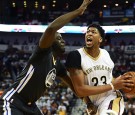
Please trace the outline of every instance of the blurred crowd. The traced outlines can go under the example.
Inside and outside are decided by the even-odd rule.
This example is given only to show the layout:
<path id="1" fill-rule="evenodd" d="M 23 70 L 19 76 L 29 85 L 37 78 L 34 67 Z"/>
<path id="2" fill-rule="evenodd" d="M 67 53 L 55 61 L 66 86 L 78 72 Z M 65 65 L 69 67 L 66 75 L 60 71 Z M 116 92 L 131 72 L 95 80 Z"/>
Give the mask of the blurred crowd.
<path id="1" fill-rule="evenodd" d="M 75 106 L 75 101 L 77 98 L 70 89 L 65 86 L 64 84 L 57 80 L 56 81 L 56 86 L 52 88 L 47 90 L 44 94 L 37 102 L 37 104 L 42 111 L 43 111 L 44 115 L 71 115 L 72 108 Z M 26 64 L 27 60 L 28 60 L 31 53 L 28 53 L 22 50 L 17 50 L 19 49 L 12 47 L 10 44 L 8 48 L 5 52 L 1 52 L 0 55 L 0 94 L 2 94 L 2 91 L 9 87 L 14 82 L 21 71 Z M 124 51 L 124 47 L 127 45 L 134 45 L 134 42 L 130 42 L 130 44 L 127 44 L 123 42 L 125 41 L 121 41 L 118 45 L 114 47 L 112 44 L 104 43 L 103 47 L 107 50 L 108 50 L 110 54 L 112 59 L 115 63 L 115 67 L 113 73 L 114 76 L 116 77 L 128 71 L 135 71 L 135 53 L 127 54 Z M 126 106 L 124 115 L 135 115 L 135 99 L 125 96 L 125 104 Z M 68 40 L 66 45 L 75 46 L 82 46 L 85 44 L 82 44 L 78 41 L 76 41 L 77 44 L 74 43 L 69 45 Z M 67 51 L 62 57 L 62 60 L 64 63 L 67 55 Z M 0 43 L 1 45 L 2 43 L 2 42 Z"/>
<path id="2" fill-rule="evenodd" d="M 0 23 L 5 24 L 13 24 L 32 25 L 47 25 L 59 16 L 66 13 L 71 10 L 75 9 L 75 5 L 71 4 L 73 8 L 69 8 L 68 4 L 67 3 L 67 7 L 63 8 L 62 8 L 58 10 L 58 6 L 56 9 L 52 10 L 48 8 L 42 8 L 41 6 L 37 8 L 32 8 L 29 6 L 25 8 L 21 7 L 23 6 L 17 7 L 18 6 L 14 7 L 9 6 L 5 3 L 6 6 L 3 6 L 2 10 L 0 12 Z M 94 22 L 98 23 L 102 25 L 131 25 L 135 24 L 135 11 L 133 5 L 125 7 L 127 6 L 121 6 L 113 7 L 107 6 L 103 8 L 101 6 L 98 7 L 99 4 L 95 4 L 97 5 L 93 7 L 92 6 L 86 11 L 84 15 L 76 18 L 66 25 L 77 26 L 84 26 L 89 25 L 89 24 Z M 122 12 L 122 14 L 120 14 L 118 13 Z M 20 3 L 17 4 L 20 5 Z M 77 2 L 79 2 L 78 0 Z M 60 4 L 62 4 L 61 2 Z M 101 7 L 101 9 L 99 8 Z M 129 13 L 128 11 L 129 9 Z M 114 12 L 114 16 L 113 14 Z"/>
<path id="3" fill-rule="evenodd" d="M 52 11 L 54 12 L 48 11 L 38 11 L 34 10 L 30 12 L 25 10 L 21 12 L 23 13 L 13 13 L 13 17 L 12 14 L 9 18 L 1 20 L 0 19 L 0 23 L 5 24 L 12 24 L 29 25 L 47 25 L 53 21 L 54 19 L 63 14 L 67 13 L 67 11 Z M 101 15 L 103 15 L 103 13 L 102 11 L 98 11 L 90 10 L 85 12 L 85 15 L 78 17 L 66 25 L 69 26 L 86 26 L 92 23 L 100 23 L 98 24 L 106 26 L 113 25 L 131 25 L 135 24 L 135 17 L 125 17 L 127 16 L 117 17 L 116 19 L 109 17 L 110 18 L 105 18 Z"/>

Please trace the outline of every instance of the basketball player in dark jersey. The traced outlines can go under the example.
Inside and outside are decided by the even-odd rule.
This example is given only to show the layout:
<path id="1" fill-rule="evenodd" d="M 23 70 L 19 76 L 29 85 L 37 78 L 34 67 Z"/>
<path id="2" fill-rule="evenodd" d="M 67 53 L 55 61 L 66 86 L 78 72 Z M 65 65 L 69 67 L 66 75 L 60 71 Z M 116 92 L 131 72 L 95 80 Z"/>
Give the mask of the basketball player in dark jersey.
<path id="1" fill-rule="evenodd" d="M 73 11 L 63 15 L 54 20 L 47 28 L 41 37 L 37 46 L 35 50 L 28 61 L 26 66 L 22 71 L 13 85 L 5 91 L 1 97 L 0 102 L 0 115 L 42 115 L 41 111 L 40 111 L 35 103 L 37 101 L 47 88 L 52 86 L 56 76 L 66 76 L 66 70 L 62 64 L 61 65 L 60 61 L 56 61 L 58 56 L 63 53 L 65 49 L 64 50 L 65 43 L 61 36 L 57 31 L 58 30 L 73 19 L 77 17 L 78 16 L 83 14 L 87 7 L 91 2 L 93 0 L 84 0 L 80 7 L 77 9 Z"/>

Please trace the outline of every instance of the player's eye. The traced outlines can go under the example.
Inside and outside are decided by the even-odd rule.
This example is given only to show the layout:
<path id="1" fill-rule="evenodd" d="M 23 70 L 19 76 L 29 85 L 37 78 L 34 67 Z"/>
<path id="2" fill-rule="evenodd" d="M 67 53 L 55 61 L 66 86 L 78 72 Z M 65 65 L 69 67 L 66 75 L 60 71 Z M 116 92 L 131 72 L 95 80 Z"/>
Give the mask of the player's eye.
<path id="1" fill-rule="evenodd" d="M 91 31 L 89 30 L 88 29 L 86 33 L 89 33 Z"/>

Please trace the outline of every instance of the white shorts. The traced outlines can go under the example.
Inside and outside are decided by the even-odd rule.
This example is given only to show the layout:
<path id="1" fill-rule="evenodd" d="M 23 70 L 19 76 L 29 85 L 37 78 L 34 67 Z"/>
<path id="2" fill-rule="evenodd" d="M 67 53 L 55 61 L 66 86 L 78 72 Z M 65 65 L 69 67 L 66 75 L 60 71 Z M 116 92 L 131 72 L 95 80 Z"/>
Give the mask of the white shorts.
<path id="1" fill-rule="evenodd" d="M 110 113 L 112 115 L 122 115 L 124 111 L 124 106 L 125 108 L 124 104 L 124 100 L 123 97 L 122 97 L 120 92 L 118 91 L 116 92 L 114 92 L 106 98 L 105 99 L 98 107 L 98 110 L 97 115 L 108 115 Z"/>

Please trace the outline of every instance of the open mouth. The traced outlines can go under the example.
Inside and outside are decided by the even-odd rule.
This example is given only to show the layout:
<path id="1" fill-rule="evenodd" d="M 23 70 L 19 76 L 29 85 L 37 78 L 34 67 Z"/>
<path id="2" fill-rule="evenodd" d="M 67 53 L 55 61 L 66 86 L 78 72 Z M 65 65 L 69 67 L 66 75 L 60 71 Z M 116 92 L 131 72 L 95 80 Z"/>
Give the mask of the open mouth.
<path id="1" fill-rule="evenodd" d="M 87 45 L 91 45 L 92 43 L 92 39 L 91 38 L 87 38 L 86 43 L 87 41 Z"/>
<path id="2" fill-rule="evenodd" d="M 88 42 L 92 42 L 92 39 L 88 38 L 87 41 Z"/>
<path id="3" fill-rule="evenodd" d="M 92 39 L 91 38 L 87 38 L 87 42 L 92 42 Z"/>

